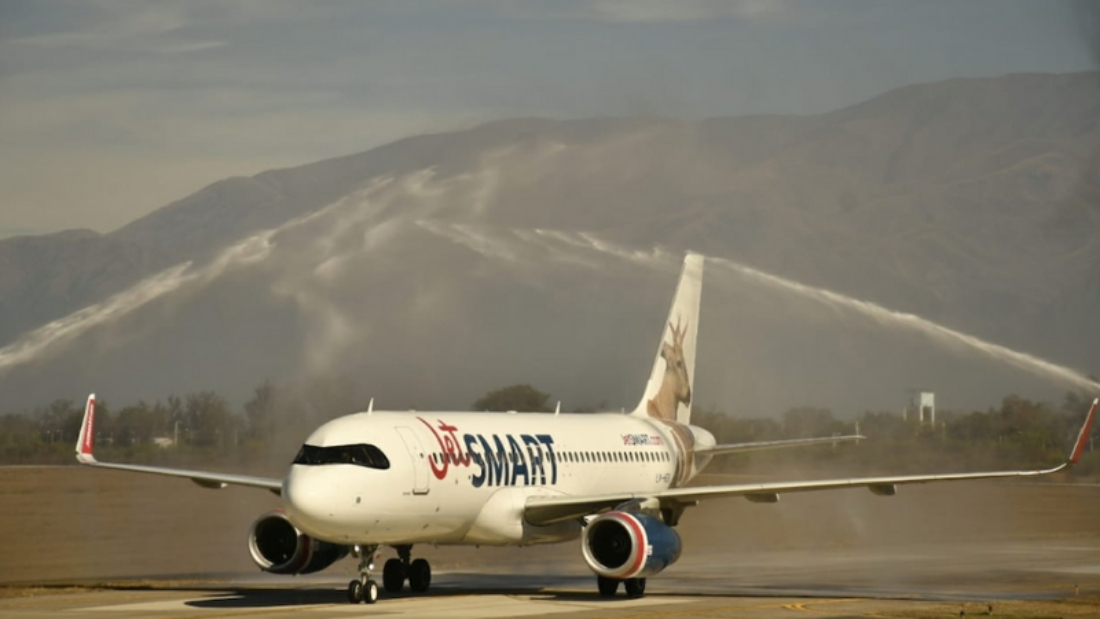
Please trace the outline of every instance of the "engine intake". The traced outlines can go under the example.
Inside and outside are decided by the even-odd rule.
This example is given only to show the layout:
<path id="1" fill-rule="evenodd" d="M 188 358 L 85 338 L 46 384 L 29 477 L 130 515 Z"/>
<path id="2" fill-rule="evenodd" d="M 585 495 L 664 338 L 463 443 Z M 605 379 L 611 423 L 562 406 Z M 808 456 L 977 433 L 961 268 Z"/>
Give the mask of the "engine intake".
<path id="1" fill-rule="evenodd" d="M 307 574 L 323 570 L 349 553 L 349 547 L 314 540 L 297 529 L 280 509 L 263 515 L 254 522 L 249 531 L 249 549 L 252 559 L 261 570 L 277 574 Z"/>
<path id="2" fill-rule="evenodd" d="M 679 559 L 681 548 L 681 541 L 677 532 L 656 517 L 645 514 L 614 511 L 603 514 L 592 520 L 585 529 L 582 538 L 582 551 L 587 565 L 598 575 L 615 579 L 643 578 L 655 575 Z"/>

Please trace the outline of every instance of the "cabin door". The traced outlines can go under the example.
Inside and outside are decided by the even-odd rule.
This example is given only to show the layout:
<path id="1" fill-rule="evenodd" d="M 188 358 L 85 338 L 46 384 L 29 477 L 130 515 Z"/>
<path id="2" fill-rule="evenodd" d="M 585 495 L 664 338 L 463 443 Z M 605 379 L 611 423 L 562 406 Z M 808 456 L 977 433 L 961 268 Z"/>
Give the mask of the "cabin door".
<path id="1" fill-rule="evenodd" d="M 418 495 L 427 494 L 429 490 L 428 481 L 428 468 L 427 455 L 415 433 L 410 428 L 401 426 L 396 428 L 406 446 L 412 460 L 414 473 L 414 478 L 413 493 Z"/>

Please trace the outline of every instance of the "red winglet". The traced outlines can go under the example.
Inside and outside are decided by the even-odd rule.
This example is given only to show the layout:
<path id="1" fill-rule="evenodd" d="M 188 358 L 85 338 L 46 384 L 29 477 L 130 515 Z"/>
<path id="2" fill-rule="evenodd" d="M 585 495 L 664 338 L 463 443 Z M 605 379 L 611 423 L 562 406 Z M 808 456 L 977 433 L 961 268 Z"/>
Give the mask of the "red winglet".
<path id="1" fill-rule="evenodd" d="M 94 431 L 95 401 L 95 393 L 89 395 L 86 405 L 82 424 L 76 447 L 77 459 L 81 461 L 87 461 L 94 460 L 93 453 Z"/>
<path id="2" fill-rule="evenodd" d="M 1069 464 L 1076 464 L 1079 460 L 1084 450 L 1085 445 L 1089 437 L 1090 431 L 1100 402 L 1100 398 L 1095 398 L 1078 436 L 1069 460 Z"/>

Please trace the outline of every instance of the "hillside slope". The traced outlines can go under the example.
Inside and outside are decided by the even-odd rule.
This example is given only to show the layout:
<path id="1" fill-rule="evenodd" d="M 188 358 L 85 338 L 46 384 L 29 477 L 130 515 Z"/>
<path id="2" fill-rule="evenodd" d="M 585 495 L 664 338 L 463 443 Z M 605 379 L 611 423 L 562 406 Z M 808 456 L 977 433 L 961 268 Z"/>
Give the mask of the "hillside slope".
<path id="1" fill-rule="evenodd" d="M 686 122 L 657 119 L 503 120 L 460 132 L 414 137 L 356 155 L 219 182 L 102 237 L 84 232 L 0 241 L 0 297 L 5 320 L 0 343 L 11 343 L 19 332 L 104 298 L 166 266 L 194 261 L 178 291 L 45 348 L 0 374 L 0 383 L 20 378 L 37 387 L 0 406 L 49 400 L 64 376 L 102 383 L 133 384 L 107 377 L 100 365 L 82 366 L 62 352 L 78 341 L 95 344 L 126 323 L 123 350 L 161 368 L 134 394 L 212 386 L 240 393 L 262 378 L 332 371 L 332 367 L 392 386 L 393 398 L 417 392 L 431 402 L 465 403 L 470 393 L 516 379 L 545 375 L 564 396 L 626 401 L 648 356 L 665 299 L 660 278 L 621 269 L 612 255 L 584 245 L 594 239 L 630 250 L 693 249 L 922 316 L 1095 373 L 1100 332 L 1100 75 L 1087 73 L 951 80 L 902 88 L 848 108 L 810 117 L 755 116 Z M 723 302 L 755 319 L 777 320 L 772 303 L 791 313 L 771 327 L 784 334 L 816 325 L 840 334 L 823 345 L 846 350 L 850 370 L 822 383 L 805 381 L 804 393 L 783 395 L 783 371 L 815 373 L 813 365 L 797 368 L 798 342 L 758 342 L 732 322 L 716 336 L 768 360 L 768 372 L 755 377 L 754 395 L 727 389 L 715 402 L 740 399 L 768 406 L 822 392 L 844 400 L 843 381 L 862 376 L 866 357 L 904 350 L 876 403 L 913 384 L 940 381 L 942 360 L 916 343 L 827 323 L 730 281 Z M 621 325 L 621 339 L 593 336 L 607 347 L 640 340 L 628 357 L 601 351 L 580 367 L 554 371 L 554 353 L 513 373 L 525 351 L 555 351 L 573 322 L 586 334 Z M 449 374 L 464 359 L 434 352 L 456 327 L 472 353 L 491 356 L 494 346 L 522 347 L 474 368 Z M 346 350 L 320 364 L 316 350 L 345 342 L 367 343 L 388 355 L 390 366 Z M 993 396 L 993 386 L 958 386 L 959 402 Z M 598 358 L 601 380 L 588 381 Z M 228 254 L 218 253 L 258 233 Z M 594 291 L 601 276 L 613 283 Z M 636 305 L 628 318 L 612 317 Z"/>

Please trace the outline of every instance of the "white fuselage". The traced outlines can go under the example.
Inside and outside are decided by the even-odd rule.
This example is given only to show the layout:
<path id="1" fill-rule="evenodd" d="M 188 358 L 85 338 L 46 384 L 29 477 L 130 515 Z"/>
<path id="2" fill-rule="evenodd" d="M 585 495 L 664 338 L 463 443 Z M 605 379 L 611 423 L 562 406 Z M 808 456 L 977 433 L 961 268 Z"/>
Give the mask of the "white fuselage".
<path id="1" fill-rule="evenodd" d="M 310 435 L 305 444 L 317 447 L 359 444 L 376 446 L 388 459 L 388 468 L 373 468 L 352 464 L 292 465 L 282 485 L 287 514 L 297 527 L 315 539 L 342 544 L 403 544 L 424 543 L 509 545 L 559 542 L 577 537 L 582 523 L 573 521 L 542 527 L 531 526 L 523 520 L 523 506 L 528 496 L 591 495 L 629 490 L 644 493 L 667 488 L 679 479 L 688 479 L 706 463 L 680 457 L 669 426 L 647 418 L 622 414 L 481 413 L 457 412 L 373 412 L 346 416 L 326 423 Z M 706 431 L 689 425 L 697 446 L 713 445 L 715 439 Z"/>

